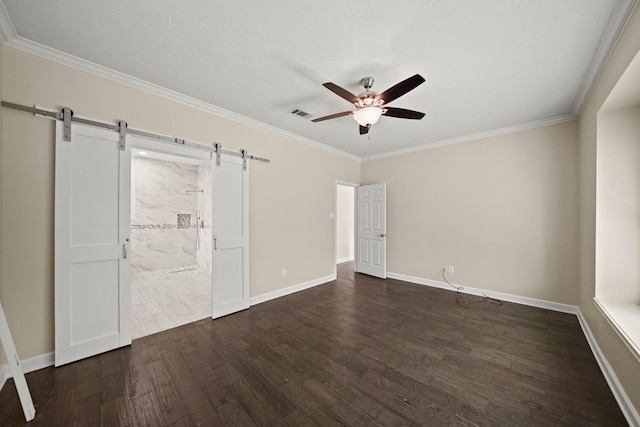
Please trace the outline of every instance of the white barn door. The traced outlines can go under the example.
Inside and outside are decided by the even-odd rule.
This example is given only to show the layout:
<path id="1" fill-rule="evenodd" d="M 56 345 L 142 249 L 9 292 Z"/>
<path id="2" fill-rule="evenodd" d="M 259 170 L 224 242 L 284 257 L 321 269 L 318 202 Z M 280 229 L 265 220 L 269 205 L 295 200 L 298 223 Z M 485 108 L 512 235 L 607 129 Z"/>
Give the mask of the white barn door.
<path id="1" fill-rule="evenodd" d="M 131 158 L 129 149 L 121 150 L 117 132 L 76 124 L 71 124 L 71 141 L 65 141 L 63 135 L 63 123 L 58 120 L 56 129 L 55 214 L 55 366 L 61 365 L 130 344 L 131 340 L 130 273 L 130 200 Z"/>
<path id="2" fill-rule="evenodd" d="M 381 278 L 386 278 L 386 183 L 357 187 L 356 237 L 357 247 L 355 271 Z"/>
<path id="3" fill-rule="evenodd" d="M 248 185 L 248 171 L 243 169 L 243 160 L 238 157 L 222 154 L 219 167 L 213 160 L 212 171 L 213 178 L 212 189 L 213 208 L 212 229 L 213 234 L 212 269 L 212 315 L 213 319 L 249 308 L 249 280 Z"/>

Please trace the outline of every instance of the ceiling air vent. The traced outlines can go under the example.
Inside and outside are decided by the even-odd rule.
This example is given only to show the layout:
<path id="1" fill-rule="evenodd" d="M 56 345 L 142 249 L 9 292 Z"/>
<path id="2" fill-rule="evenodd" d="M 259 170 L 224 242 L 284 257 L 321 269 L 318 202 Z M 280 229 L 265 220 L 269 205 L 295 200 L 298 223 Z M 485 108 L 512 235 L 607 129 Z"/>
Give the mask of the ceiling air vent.
<path id="1" fill-rule="evenodd" d="M 312 115 L 309 113 L 299 109 L 300 108 L 295 108 L 290 111 L 290 114 L 296 115 L 306 119 L 311 117 Z"/>

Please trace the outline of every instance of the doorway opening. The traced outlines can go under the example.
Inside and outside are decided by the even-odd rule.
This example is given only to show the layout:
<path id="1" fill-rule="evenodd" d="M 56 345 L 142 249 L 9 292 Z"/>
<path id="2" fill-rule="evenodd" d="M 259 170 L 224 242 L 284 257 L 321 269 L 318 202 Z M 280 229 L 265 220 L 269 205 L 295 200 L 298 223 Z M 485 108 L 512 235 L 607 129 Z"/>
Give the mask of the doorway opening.
<path id="1" fill-rule="evenodd" d="M 212 173 L 210 161 L 157 152 L 147 149 L 132 148 L 131 169 L 131 279 L 132 339 L 138 338 L 212 316 L 211 263 Z"/>
<path id="2" fill-rule="evenodd" d="M 341 266 L 340 270 L 348 270 L 353 271 L 353 265 L 355 250 L 355 190 L 358 184 L 342 183 L 336 183 L 336 264 Z"/>

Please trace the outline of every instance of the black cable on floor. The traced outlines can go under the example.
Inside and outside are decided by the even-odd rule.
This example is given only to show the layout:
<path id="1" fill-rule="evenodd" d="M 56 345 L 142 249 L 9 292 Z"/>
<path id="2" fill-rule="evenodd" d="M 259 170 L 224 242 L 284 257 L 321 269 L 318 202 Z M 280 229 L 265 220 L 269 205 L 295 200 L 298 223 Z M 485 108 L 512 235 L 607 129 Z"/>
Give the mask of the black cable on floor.
<path id="1" fill-rule="evenodd" d="M 464 289 L 464 286 L 457 286 L 450 283 L 447 279 L 445 275 L 445 267 L 441 271 L 444 281 L 456 290 L 456 303 L 461 306 L 469 304 L 478 304 L 487 302 L 494 305 L 501 306 L 504 304 L 501 300 L 490 297 L 485 294 L 481 297 L 480 296 L 476 296 L 472 299 L 468 297 L 463 297 L 460 291 Z"/>

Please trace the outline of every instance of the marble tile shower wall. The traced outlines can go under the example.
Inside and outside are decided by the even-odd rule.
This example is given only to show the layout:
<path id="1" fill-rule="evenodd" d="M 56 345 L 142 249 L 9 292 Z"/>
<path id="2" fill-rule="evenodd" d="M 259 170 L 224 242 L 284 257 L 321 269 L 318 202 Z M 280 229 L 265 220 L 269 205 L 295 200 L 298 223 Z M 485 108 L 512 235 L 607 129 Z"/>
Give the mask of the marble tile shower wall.
<path id="1" fill-rule="evenodd" d="M 198 193 L 197 205 L 200 216 L 204 221 L 203 227 L 198 230 L 198 240 L 197 263 L 198 267 L 205 271 L 211 271 L 212 232 L 211 226 L 212 210 L 211 186 L 212 178 L 211 166 L 202 165 L 197 167 L 197 184 L 199 189 L 204 189 L 204 193 Z"/>
<path id="2" fill-rule="evenodd" d="M 199 192 L 185 193 L 198 189 L 197 167 L 192 165 L 135 157 L 134 176 L 135 207 L 132 217 L 132 273 L 137 274 L 161 270 L 177 270 L 197 267 L 196 242 L 196 212 Z"/>

